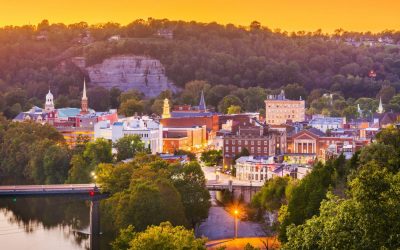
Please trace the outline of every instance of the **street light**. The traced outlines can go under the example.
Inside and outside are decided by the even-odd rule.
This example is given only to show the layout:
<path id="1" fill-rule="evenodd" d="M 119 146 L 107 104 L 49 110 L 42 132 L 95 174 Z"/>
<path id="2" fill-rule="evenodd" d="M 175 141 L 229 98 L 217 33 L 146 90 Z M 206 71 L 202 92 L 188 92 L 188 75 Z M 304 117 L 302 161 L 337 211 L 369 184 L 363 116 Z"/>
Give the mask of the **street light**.
<path id="1" fill-rule="evenodd" d="M 237 218 L 238 220 L 239 211 L 238 209 L 234 209 L 234 238 L 236 239 L 238 236 L 238 223 Z"/>
<path id="2" fill-rule="evenodd" d="M 91 173 L 91 175 L 94 180 L 95 188 L 96 186 L 96 182 L 97 176 L 93 170 Z"/>

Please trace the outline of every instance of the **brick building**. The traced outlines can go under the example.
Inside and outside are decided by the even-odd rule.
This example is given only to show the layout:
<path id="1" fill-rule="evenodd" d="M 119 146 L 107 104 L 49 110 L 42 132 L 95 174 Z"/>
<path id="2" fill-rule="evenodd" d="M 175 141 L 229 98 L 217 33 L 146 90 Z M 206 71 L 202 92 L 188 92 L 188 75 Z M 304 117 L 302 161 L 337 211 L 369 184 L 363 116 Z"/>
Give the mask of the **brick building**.
<path id="1" fill-rule="evenodd" d="M 233 161 L 240 153 L 245 147 L 252 156 L 262 156 L 266 157 L 279 155 L 285 153 L 286 149 L 286 131 L 279 131 L 271 129 L 266 126 L 247 125 L 239 126 L 237 133 L 233 133 L 229 135 L 224 136 L 223 141 L 223 155 L 224 165 L 228 166 L 232 165 Z"/>
<path id="2" fill-rule="evenodd" d="M 351 156 L 355 152 L 360 149 L 364 146 L 370 143 L 370 140 L 357 139 L 354 137 L 336 137 L 328 136 L 320 130 L 313 128 L 307 130 L 303 130 L 287 138 L 287 150 L 288 156 L 305 157 L 311 157 L 316 158 L 319 160 L 325 160 L 329 157 L 334 155 L 338 155 L 342 153 L 346 155 Z M 298 160 L 301 161 L 300 157 Z"/>

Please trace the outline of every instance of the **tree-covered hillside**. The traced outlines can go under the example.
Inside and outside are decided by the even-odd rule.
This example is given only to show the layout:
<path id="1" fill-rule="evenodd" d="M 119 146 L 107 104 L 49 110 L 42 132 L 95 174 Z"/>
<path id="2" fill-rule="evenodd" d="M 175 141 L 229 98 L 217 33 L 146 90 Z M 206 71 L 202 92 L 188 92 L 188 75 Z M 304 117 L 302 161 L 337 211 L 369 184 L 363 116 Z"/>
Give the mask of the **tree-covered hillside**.
<path id="1" fill-rule="evenodd" d="M 305 88 L 308 94 L 315 89 L 339 93 L 345 98 L 375 97 L 383 86 L 392 86 L 396 91 L 400 90 L 400 48 L 397 44 L 400 40 L 400 32 L 386 31 L 378 34 L 364 33 L 352 33 L 339 30 L 335 34 L 327 35 L 319 31 L 311 33 L 302 32 L 292 33 L 273 31 L 255 21 L 248 27 L 190 22 L 149 19 L 147 21 L 137 20 L 125 26 L 114 23 L 91 25 L 83 22 L 75 24 L 51 24 L 45 20 L 37 25 L 28 25 L 20 27 L 4 27 L 0 29 L 0 89 L 3 94 L 0 98 L 0 109 L 9 117 L 33 105 L 42 105 L 42 100 L 49 86 L 58 98 L 58 105 L 78 106 L 81 83 L 86 73 L 72 63 L 71 58 L 78 56 L 85 56 L 89 65 L 97 63 L 110 56 L 122 54 L 133 54 L 150 56 L 160 60 L 165 66 L 168 77 L 181 87 L 191 80 L 205 80 L 212 86 L 220 84 L 247 88 L 257 86 L 274 89 L 296 83 Z M 378 40 L 383 37 L 391 40 L 391 44 L 351 46 L 348 41 Z M 162 38 L 156 34 L 161 30 L 173 32 L 173 39 Z M 109 41 L 109 37 L 120 35 L 120 40 Z M 368 74 L 372 69 L 376 76 Z"/>

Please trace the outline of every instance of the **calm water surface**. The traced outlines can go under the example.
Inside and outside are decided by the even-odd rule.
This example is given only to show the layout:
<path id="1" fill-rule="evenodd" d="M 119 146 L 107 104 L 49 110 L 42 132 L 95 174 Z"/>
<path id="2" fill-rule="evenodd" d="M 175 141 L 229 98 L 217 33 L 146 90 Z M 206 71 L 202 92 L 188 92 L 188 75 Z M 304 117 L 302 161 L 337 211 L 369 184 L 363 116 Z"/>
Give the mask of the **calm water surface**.
<path id="1" fill-rule="evenodd" d="M 84 200 L 83 198 L 63 196 L 61 197 L 31 198 L 0 198 L 0 239 L 1 245 L 0 249 L 9 250 L 18 250 L 22 249 L 59 250 L 91 249 L 89 235 L 89 221 L 90 202 Z M 109 241 L 105 235 L 101 235 L 97 245 L 94 249 L 109 249 Z"/>

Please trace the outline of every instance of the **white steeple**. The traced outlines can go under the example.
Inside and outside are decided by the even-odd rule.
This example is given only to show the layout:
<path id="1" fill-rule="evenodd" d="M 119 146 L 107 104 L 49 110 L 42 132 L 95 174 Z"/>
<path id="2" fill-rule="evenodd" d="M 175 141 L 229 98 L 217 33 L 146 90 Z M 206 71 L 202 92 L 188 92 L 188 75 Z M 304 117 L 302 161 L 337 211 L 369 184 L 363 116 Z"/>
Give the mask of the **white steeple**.
<path id="1" fill-rule="evenodd" d="M 84 78 L 84 82 L 83 91 L 82 100 L 87 100 L 86 87 L 86 83 Z"/>
<path id="2" fill-rule="evenodd" d="M 382 103 L 382 100 L 380 96 L 380 100 L 379 105 L 377 111 L 377 113 L 382 114 L 384 111 Z"/>
<path id="3" fill-rule="evenodd" d="M 46 94 L 45 110 L 46 112 L 50 112 L 54 110 L 54 99 L 53 95 L 50 90 L 49 88 L 49 91 L 47 95 Z"/>
<path id="4" fill-rule="evenodd" d="M 357 104 L 357 111 L 360 117 L 362 117 L 363 113 L 363 112 L 360 107 L 360 104 Z"/>

